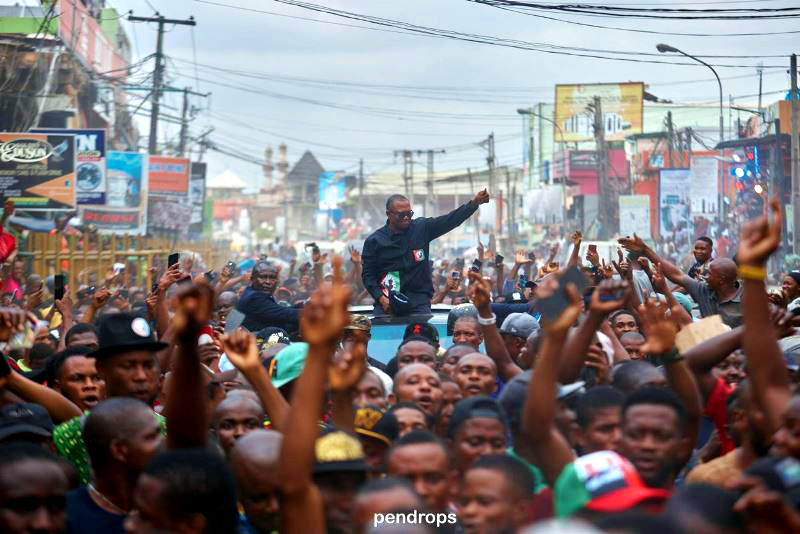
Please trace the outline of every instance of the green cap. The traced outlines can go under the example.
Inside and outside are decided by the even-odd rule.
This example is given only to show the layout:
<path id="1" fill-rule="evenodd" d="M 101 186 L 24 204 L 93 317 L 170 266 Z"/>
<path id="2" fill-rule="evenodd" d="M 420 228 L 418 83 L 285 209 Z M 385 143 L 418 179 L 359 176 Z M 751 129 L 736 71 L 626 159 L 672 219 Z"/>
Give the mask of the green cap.
<path id="1" fill-rule="evenodd" d="M 292 343 L 275 355 L 270 365 L 270 374 L 273 385 L 278 388 L 298 378 L 302 372 L 308 352 L 308 343 Z"/>

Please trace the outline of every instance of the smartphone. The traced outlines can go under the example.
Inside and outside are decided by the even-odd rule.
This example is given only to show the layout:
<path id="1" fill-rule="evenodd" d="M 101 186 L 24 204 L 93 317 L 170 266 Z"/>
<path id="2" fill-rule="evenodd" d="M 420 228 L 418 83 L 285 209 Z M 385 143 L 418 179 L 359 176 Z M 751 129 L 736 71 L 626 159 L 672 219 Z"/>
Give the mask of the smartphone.
<path id="1" fill-rule="evenodd" d="M 502 265 L 504 261 L 504 257 L 501 254 L 497 253 L 495 259 L 495 264 L 499 266 L 500 265 Z"/>
<path id="2" fill-rule="evenodd" d="M 0 378 L 4 377 L 10 374 L 11 372 L 11 368 L 8 363 L 5 356 L 0 355 Z"/>
<path id="3" fill-rule="evenodd" d="M 96 286 L 91 286 L 87 288 L 86 289 L 86 295 L 88 295 L 90 296 L 94 294 L 96 290 Z"/>
<path id="4" fill-rule="evenodd" d="M 529 280 L 527 275 L 523 274 L 519 274 L 519 284 L 521 288 L 525 288 L 527 285 Z"/>
<path id="5" fill-rule="evenodd" d="M 541 313 L 544 320 L 553 320 L 559 317 L 569 304 L 569 299 L 566 293 L 566 286 L 571 283 L 575 285 L 579 296 L 585 292 L 587 284 L 586 278 L 577 267 L 573 266 L 564 273 L 559 280 L 559 285 L 554 294 L 547 298 L 537 301 L 536 307 Z"/>
<path id="6" fill-rule="evenodd" d="M 460 273 L 457 271 L 453 271 L 451 274 L 451 278 L 454 279 L 459 279 L 460 277 Z"/>
<path id="7" fill-rule="evenodd" d="M 597 253 L 597 249 L 596 245 L 592 244 L 589 244 L 588 246 L 588 250 L 593 253 Z"/>
<path id="8" fill-rule="evenodd" d="M 480 272 L 482 267 L 482 263 L 479 259 L 475 259 L 472 264 L 471 268 L 470 269 L 474 272 Z"/>
<path id="9" fill-rule="evenodd" d="M 65 277 L 62 273 L 54 276 L 54 300 L 61 300 L 64 298 L 65 290 Z"/>
<path id="10" fill-rule="evenodd" d="M 535 253 L 531 251 L 530 253 L 529 251 L 527 255 L 529 259 L 534 260 L 535 260 Z"/>
<path id="11" fill-rule="evenodd" d="M 168 260 L 168 268 L 172 267 L 174 265 L 178 264 L 180 256 L 180 253 L 173 253 L 169 255 Z"/>

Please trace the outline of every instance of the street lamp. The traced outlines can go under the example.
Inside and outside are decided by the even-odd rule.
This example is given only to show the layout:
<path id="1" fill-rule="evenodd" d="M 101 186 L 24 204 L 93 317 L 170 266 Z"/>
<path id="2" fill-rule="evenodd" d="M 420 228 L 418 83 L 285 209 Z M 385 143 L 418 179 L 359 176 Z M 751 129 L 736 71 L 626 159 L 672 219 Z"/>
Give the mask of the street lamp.
<path id="1" fill-rule="evenodd" d="M 724 132 L 723 93 L 721 80 L 716 71 L 712 66 L 700 59 L 670 45 L 661 43 L 656 46 L 659 53 L 677 53 L 685 56 L 705 66 L 712 71 L 718 83 L 719 89 L 719 141 L 721 144 L 724 140 Z M 724 193 L 724 178 L 721 184 L 723 188 L 719 195 L 719 211 L 721 218 L 721 223 L 724 223 L 724 203 L 723 201 Z M 723 165 L 722 161 L 724 157 L 724 153 L 722 148 L 720 148 L 720 176 L 723 171 Z"/>

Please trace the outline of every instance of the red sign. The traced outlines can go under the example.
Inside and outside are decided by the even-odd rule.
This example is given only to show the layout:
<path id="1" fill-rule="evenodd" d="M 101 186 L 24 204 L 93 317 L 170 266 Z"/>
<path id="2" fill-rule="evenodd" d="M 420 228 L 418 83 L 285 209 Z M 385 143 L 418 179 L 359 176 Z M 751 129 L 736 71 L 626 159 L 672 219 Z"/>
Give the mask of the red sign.
<path id="1" fill-rule="evenodd" d="M 188 198 L 190 169 L 190 163 L 189 159 L 153 155 L 149 157 L 149 180 L 148 195 L 153 196 L 181 197 Z"/>

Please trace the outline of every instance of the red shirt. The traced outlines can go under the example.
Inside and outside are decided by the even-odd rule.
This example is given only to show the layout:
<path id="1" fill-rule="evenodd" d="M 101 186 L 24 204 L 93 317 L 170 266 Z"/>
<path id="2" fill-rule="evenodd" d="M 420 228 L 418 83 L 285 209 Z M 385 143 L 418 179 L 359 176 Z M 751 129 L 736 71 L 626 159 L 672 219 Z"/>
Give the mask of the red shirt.
<path id="1" fill-rule="evenodd" d="M 728 417 L 727 410 L 727 401 L 734 389 L 727 385 L 725 381 L 721 378 L 717 378 L 715 385 L 706 403 L 704 410 L 704 415 L 708 416 L 713 422 L 717 431 L 721 446 L 721 456 L 735 449 L 735 445 L 727 430 Z"/>

